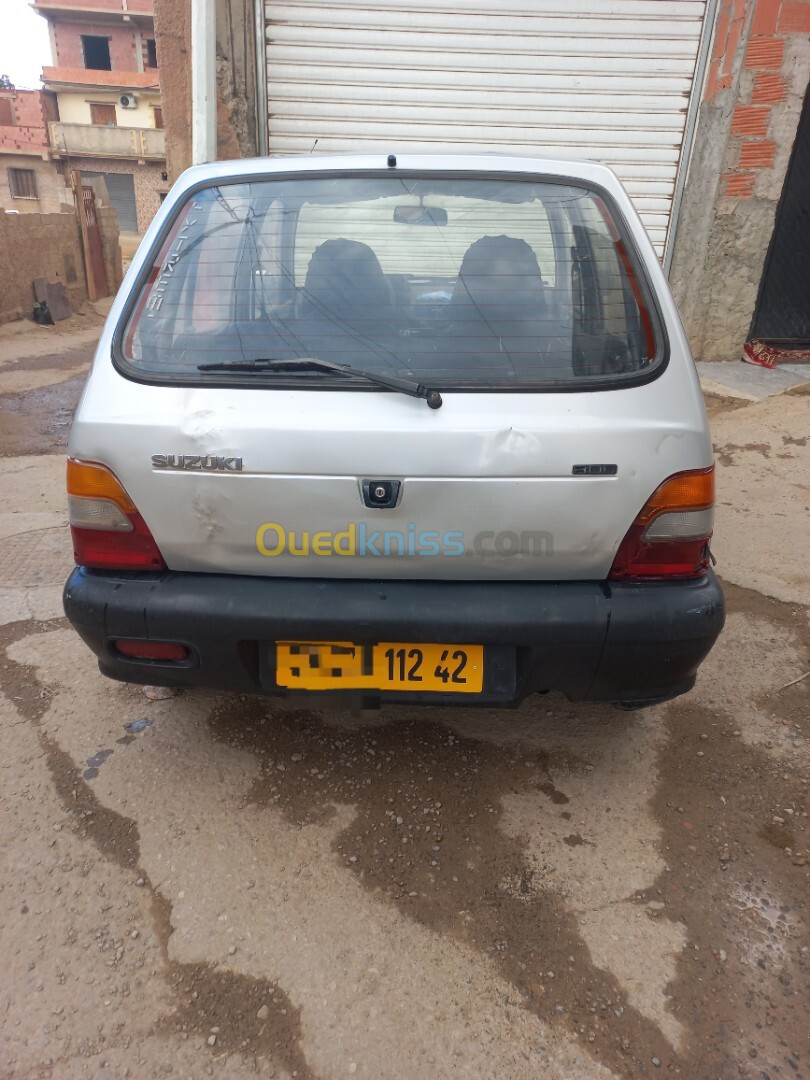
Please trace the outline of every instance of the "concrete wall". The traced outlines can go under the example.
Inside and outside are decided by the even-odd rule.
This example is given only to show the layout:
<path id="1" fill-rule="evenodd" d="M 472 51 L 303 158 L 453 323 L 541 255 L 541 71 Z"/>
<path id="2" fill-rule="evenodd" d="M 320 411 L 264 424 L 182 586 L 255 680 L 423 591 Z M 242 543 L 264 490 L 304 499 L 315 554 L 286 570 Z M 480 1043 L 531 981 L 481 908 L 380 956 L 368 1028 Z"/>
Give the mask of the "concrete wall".
<path id="1" fill-rule="evenodd" d="M 233 159 L 255 156 L 257 152 L 257 124 L 267 125 L 266 117 L 257 118 L 255 24 L 254 12 L 255 0 L 217 0 L 216 11 L 217 73 L 218 101 L 217 115 L 218 155 L 219 159 Z"/>
<path id="2" fill-rule="evenodd" d="M 37 277 L 44 277 L 51 282 L 60 282 L 65 285 L 72 306 L 76 311 L 87 298 L 86 283 L 77 214 L 59 214 L 0 215 L 0 250 L 14 253 L 14 259 L 0 259 L 0 323 L 22 318 L 31 318 L 35 300 L 32 281 Z"/>
<path id="3" fill-rule="evenodd" d="M 72 209 L 73 203 L 72 195 L 66 187 L 53 162 L 31 154 L 18 154 L 4 153 L 0 149 L 0 210 L 15 210 L 23 214 L 58 213 L 67 206 Z M 8 168 L 30 169 L 35 171 L 38 197 L 36 200 L 12 197 L 9 186 Z"/>
<path id="4" fill-rule="evenodd" d="M 116 211 L 113 207 L 105 205 L 99 205 L 97 200 L 96 212 L 101 232 L 103 254 L 108 284 L 112 295 L 118 292 L 123 276 L 122 253 L 119 238 L 119 231 Z"/>
<path id="5" fill-rule="evenodd" d="M 133 163 L 137 160 L 158 161 L 162 164 L 165 160 L 165 134 L 163 129 L 123 127 L 58 122 L 49 124 L 52 153 L 60 157 L 87 156 L 126 159 Z"/>
<path id="6" fill-rule="evenodd" d="M 16 215 L 0 214 L 0 252 L 14 252 L 14 260 L 0 259 L 0 323 L 31 317 L 35 301 L 33 280 L 38 277 L 64 284 L 73 310 L 78 310 L 88 297 L 79 223 L 76 212 L 68 213 Z M 122 274 L 117 219 L 113 208 L 100 208 L 98 215 L 110 291 L 115 292 L 120 285 Z"/>
<path id="7" fill-rule="evenodd" d="M 720 0 L 711 58 L 675 244 L 670 280 L 696 357 L 705 360 L 737 359 L 748 336 L 777 208 L 793 144 L 810 71 L 810 3 L 805 0 Z"/>
<path id="8" fill-rule="evenodd" d="M 166 158 L 169 181 L 173 182 L 191 163 L 191 91 L 190 0 L 155 0 L 154 7 L 155 33 L 161 68 L 161 96 L 163 104 L 164 127 L 166 131 Z"/>
<path id="9" fill-rule="evenodd" d="M 257 110 L 255 80 L 254 0 L 217 0 L 217 124 L 218 160 L 254 156 L 257 152 Z M 161 69 L 161 86 L 167 142 L 167 165 L 171 182 L 191 163 L 190 0 L 155 0 L 155 30 Z"/>

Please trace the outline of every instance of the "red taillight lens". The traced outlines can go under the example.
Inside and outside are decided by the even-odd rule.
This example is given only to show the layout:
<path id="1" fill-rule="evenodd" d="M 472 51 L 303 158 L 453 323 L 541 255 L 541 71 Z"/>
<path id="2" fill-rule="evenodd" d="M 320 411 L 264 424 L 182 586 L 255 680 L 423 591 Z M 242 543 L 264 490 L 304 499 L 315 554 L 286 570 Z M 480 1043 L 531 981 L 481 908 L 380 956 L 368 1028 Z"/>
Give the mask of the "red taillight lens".
<path id="1" fill-rule="evenodd" d="M 129 533 L 114 532 L 71 526 L 75 561 L 77 565 L 93 568 L 135 570 L 165 570 L 166 565 L 148 528 L 137 513 L 128 517 L 133 527 Z"/>
<path id="2" fill-rule="evenodd" d="M 189 658 L 190 652 L 187 646 L 176 642 L 155 642 L 139 640 L 118 639 L 114 643 L 118 652 L 127 657 L 134 659 L 174 661 L 182 661 Z"/>
<path id="3" fill-rule="evenodd" d="M 641 510 L 618 549 L 609 577 L 613 580 L 676 578 L 696 578 L 706 573 L 709 563 L 709 542 L 712 536 L 714 497 L 714 467 L 676 474 L 659 486 Z"/>
<path id="4" fill-rule="evenodd" d="M 114 473 L 104 465 L 69 458 L 67 466 L 67 486 L 70 522 L 76 564 L 92 568 L 134 570 L 165 570 L 166 565 L 148 527 Z"/>

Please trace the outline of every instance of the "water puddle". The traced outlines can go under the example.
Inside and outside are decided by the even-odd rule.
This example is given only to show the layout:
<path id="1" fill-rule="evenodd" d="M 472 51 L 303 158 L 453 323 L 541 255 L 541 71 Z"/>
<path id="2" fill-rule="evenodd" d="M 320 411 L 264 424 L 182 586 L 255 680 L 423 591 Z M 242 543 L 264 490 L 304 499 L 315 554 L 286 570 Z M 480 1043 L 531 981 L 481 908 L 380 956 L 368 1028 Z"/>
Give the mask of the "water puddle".
<path id="1" fill-rule="evenodd" d="M 83 777 L 86 781 L 98 777 L 99 768 L 114 752 L 112 749 L 102 749 L 94 755 L 86 760 L 87 769 L 83 772 Z"/>

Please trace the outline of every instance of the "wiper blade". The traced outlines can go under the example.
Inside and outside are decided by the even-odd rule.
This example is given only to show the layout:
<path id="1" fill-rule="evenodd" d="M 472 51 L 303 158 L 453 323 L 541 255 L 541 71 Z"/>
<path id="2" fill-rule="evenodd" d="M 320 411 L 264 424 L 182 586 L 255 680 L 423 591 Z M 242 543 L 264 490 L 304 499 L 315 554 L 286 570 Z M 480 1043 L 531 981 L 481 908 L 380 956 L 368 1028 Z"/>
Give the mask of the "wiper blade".
<path id="1" fill-rule="evenodd" d="M 336 372 L 347 376 L 360 378 L 385 388 L 417 398 L 423 398 L 431 409 L 439 409 L 443 402 L 440 394 L 437 390 L 427 387 L 415 380 L 402 379 L 369 372 L 350 366 L 315 357 L 298 357 L 289 359 L 269 358 L 258 358 L 253 360 L 209 362 L 197 365 L 199 371 L 228 371 L 245 372 L 294 370 L 304 368 Z"/>

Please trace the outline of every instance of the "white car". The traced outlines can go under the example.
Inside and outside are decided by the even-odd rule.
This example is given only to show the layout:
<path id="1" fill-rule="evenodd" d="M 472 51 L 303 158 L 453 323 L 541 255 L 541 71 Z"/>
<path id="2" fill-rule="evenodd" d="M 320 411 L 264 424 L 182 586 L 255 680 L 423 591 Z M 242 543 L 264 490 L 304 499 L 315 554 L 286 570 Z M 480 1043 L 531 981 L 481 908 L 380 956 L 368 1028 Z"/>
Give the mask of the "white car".
<path id="1" fill-rule="evenodd" d="M 64 591 L 65 612 L 109 677 L 130 682 L 267 694 L 428 703 L 515 705 L 531 693 L 558 690 L 569 696 L 637 708 L 687 692 L 723 625 L 725 602 L 710 565 L 714 494 L 713 456 L 703 399 L 685 335 L 656 255 L 625 191 L 610 169 L 589 162 L 487 155 L 366 154 L 221 162 L 191 169 L 175 185 L 142 242 L 108 318 L 71 433 L 67 481 L 76 564 Z"/>

